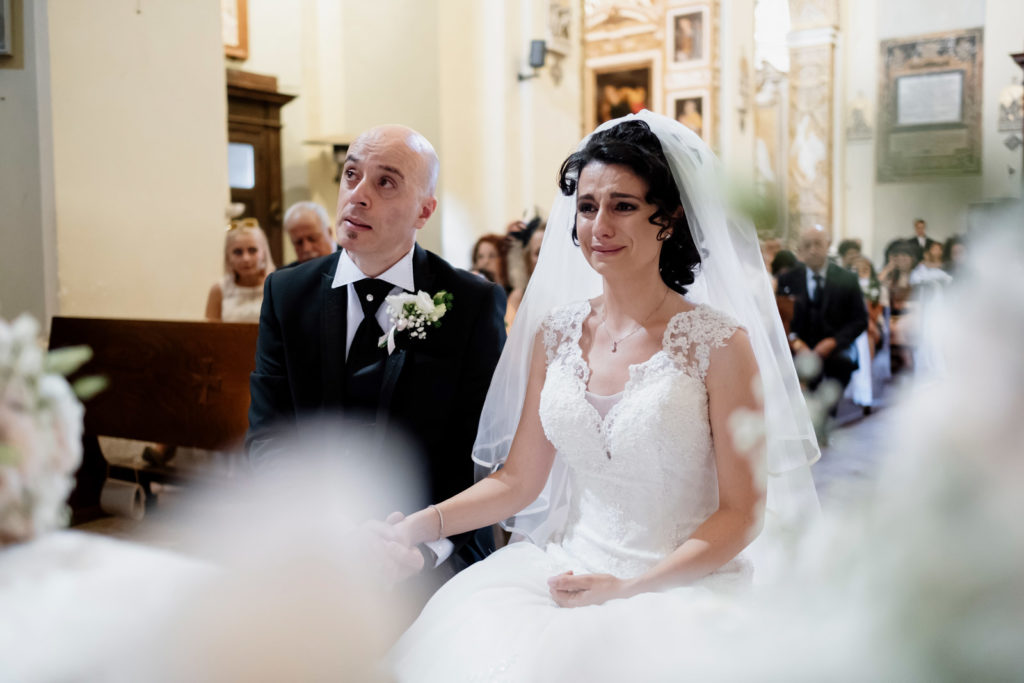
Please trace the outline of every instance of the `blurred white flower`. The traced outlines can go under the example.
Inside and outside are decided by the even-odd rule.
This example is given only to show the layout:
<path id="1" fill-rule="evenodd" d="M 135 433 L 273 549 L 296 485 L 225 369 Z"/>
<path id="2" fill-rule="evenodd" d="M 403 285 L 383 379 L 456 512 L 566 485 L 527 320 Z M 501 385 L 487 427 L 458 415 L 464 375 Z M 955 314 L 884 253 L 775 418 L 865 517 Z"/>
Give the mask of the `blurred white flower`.
<path id="1" fill-rule="evenodd" d="M 31 316 L 23 315 L 10 324 L 0 319 L 0 545 L 23 540 L 66 523 L 67 514 L 65 502 L 74 484 L 73 476 L 81 460 L 81 447 L 83 408 L 65 379 L 59 374 L 48 373 L 46 365 L 56 366 L 62 372 L 73 372 L 89 355 L 80 349 L 60 352 L 50 365 L 38 342 L 39 326 Z"/>

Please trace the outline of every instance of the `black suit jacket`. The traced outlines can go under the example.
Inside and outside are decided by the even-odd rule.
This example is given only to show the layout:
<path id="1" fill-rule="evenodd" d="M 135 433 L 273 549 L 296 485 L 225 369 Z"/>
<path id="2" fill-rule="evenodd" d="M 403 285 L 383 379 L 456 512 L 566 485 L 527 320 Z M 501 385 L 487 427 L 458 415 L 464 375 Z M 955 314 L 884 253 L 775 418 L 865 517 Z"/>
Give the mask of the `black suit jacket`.
<path id="1" fill-rule="evenodd" d="M 452 305 L 437 328 L 428 328 L 427 337 L 389 355 L 385 364 L 375 429 L 381 435 L 403 430 L 420 452 L 418 484 L 425 485 L 429 502 L 442 500 L 473 484 L 471 452 L 485 395 L 506 337 L 504 324 L 505 296 L 501 288 L 467 272 L 453 268 L 446 261 L 416 245 L 413 260 L 414 287 L 433 295 L 444 289 L 453 295 Z M 345 352 L 348 296 L 347 287 L 331 288 L 341 251 L 270 274 L 265 283 L 254 372 L 250 379 L 251 399 L 246 447 L 251 459 L 257 463 L 283 455 L 283 438 L 293 434 L 297 423 L 305 417 L 345 417 Z M 457 548 L 466 542 L 466 536 L 453 538 Z M 420 505 L 425 501 L 408 501 L 408 506 Z"/>
<path id="2" fill-rule="evenodd" d="M 926 236 L 925 241 L 925 247 L 921 246 L 916 235 L 906 239 L 906 243 L 914 250 L 917 263 L 923 260 L 924 255 L 931 246 L 938 243 L 936 240 Z"/>
<path id="3" fill-rule="evenodd" d="M 807 266 L 801 263 L 778 278 L 778 294 L 794 297 L 794 313 L 789 329 L 812 348 L 824 338 L 835 337 L 837 344 L 835 355 L 847 349 L 867 327 L 867 312 L 858 279 L 855 275 L 833 263 L 829 263 L 825 274 L 820 323 L 811 313 L 807 288 Z"/>

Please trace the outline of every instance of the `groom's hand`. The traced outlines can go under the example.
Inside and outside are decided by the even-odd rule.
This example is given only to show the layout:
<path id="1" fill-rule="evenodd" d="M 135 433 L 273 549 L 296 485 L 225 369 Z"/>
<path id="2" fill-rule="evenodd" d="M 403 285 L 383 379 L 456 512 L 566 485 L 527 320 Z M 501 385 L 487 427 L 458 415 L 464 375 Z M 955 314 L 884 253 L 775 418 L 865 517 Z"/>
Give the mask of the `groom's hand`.
<path id="1" fill-rule="evenodd" d="M 363 527 L 371 539 L 370 547 L 371 553 L 390 582 L 398 582 L 421 571 L 424 565 L 423 554 L 414 546 L 410 546 L 409 541 L 395 525 L 405 517 L 400 513 L 394 512 L 383 522 L 372 520 L 366 522 Z"/>
<path id="2" fill-rule="evenodd" d="M 549 591 L 555 602 L 561 607 L 578 607 L 588 605 L 600 604 L 612 599 L 630 597 L 629 586 L 627 582 L 612 575 L 606 574 L 595 574 L 575 575 L 571 571 L 548 578 Z"/>

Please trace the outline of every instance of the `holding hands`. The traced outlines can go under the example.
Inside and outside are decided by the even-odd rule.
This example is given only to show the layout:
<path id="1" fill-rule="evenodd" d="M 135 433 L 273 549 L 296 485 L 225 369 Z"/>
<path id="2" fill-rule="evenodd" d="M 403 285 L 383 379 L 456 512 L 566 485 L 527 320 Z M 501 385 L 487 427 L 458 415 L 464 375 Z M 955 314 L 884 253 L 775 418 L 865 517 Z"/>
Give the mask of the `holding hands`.
<path id="1" fill-rule="evenodd" d="M 387 581 L 393 583 L 401 581 L 421 571 L 424 565 L 424 557 L 399 524 L 405 517 L 401 512 L 393 512 L 383 521 L 371 520 L 364 523 L 363 530 L 368 536 L 367 546 L 372 560 L 379 565 Z"/>

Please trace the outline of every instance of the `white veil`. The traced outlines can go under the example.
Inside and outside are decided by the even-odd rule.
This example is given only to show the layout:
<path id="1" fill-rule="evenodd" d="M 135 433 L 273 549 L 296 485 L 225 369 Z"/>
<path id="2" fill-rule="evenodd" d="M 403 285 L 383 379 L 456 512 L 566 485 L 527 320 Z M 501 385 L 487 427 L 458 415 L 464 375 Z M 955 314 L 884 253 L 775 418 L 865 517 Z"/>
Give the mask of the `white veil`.
<path id="1" fill-rule="evenodd" d="M 603 123 L 595 133 L 630 120 L 644 121 L 658 137 L 680 193 L 682 205 L 702 261 L 685 298 L 695 304 L 704 303 L 735 318 L 747 331 L 757 360 L 764 390 L 767 479 L 767 505 L 766 530 L 787 530 L 816 518 L 819 510 L 809 466 L 821 456 L 799 384 L 753 225 L 748 220 L 727 215 L 721 192 L 720 163 L 698 135 L 674 120 L 645 111 Z M 483 475 L 497 470 L 507 457 L 523 405 L 533 341 L 542 321 L 554 307 L 600 295 L 602 282 L 571 239 L 576 199 L 559 195 L 550 213 L 538 263 L 516 316 L 485 401 L 472 458 Z M 502 526 L 540 545 L 563 526 L 569 501 L 568 468 L 559 454 L 540 498 Z M 589 136 L 579 144 L 583 149 Z"/>

